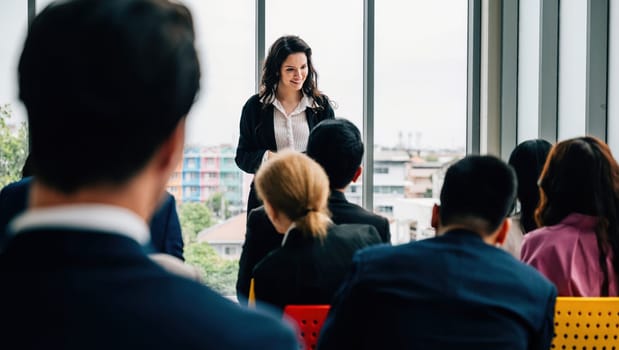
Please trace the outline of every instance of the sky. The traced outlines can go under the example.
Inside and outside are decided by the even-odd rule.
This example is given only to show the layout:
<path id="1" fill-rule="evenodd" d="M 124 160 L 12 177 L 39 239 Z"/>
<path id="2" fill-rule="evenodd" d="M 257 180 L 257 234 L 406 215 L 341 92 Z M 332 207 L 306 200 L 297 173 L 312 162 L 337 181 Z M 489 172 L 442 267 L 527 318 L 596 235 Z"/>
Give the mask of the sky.
<path id="1" fill-rule="evenodd" d="M 466 133 L 466 48 L 467 2 L 462 0 L 423 1 L 376 0 L 375 37 L 375 143 L 391 147 L 399 143 L 413 147 L 442 148 L 464 148 Z M 196 43 L 203 69 L 202 90 L 188 118 L 187 143 L 207 145 L 238 142 L 238 128 L 242 105 L 255 91 L 254 0 L 184 0 L 193 13 L 196 30 Z M 334 101 L 336 117 L 346 117 L 362 128 L 363 56 L 363 1 L 357 0 L 266 0 L 266 50 L 279 36 L 290 34 L 299 35 L 312 47 L 314 64 L 319 76 L 318 87 Z M 26 2 L 22 0 L 2 0 L 0 7 L 0 73 L 0 103 L 11 103 L 18 120 L 25 115 L 16 97 L 16 63 L 26 31 Z M 50 0 L 38 0 L 37 9 L 42 8 Z"/>

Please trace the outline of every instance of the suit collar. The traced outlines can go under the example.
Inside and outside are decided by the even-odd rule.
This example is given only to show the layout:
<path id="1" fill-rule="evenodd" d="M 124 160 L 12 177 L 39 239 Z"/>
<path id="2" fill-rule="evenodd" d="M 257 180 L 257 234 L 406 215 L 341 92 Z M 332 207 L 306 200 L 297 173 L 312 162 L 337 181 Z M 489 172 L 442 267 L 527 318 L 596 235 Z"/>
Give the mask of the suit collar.
<path id="1" fill-rule="evenodd" d="M 149 230 L 144 220 L 128 209 L 108 205 L 92 204 L 82 204 L 78 205 L 69 205 L 29 210 L 12 221 L 9 231 L 16 235 L 26 231 L 39 230 L 44 230 L 52 228 L 59 229 L 67 229 L 75 231 L 96 232 L 103 232 L 112 233 L 128 237 L 143 245 L 149 242 Z"/>
<path id="2" fill-rule="evenodd" d="M 484 244 L 486 244 L 478 233 L 469 230 L 463 229 L 455 229 L 447 232 L 440 236 L 439 237 L 451 238 L 452 239 L 471 241 L 479 241 Z"/>
<path id="3" fill-rule="evenodd" d="M 330 191 L 329 202 L 348 202 L 346 198 L 344 193 L 340 191 L 333 189 Z"/>

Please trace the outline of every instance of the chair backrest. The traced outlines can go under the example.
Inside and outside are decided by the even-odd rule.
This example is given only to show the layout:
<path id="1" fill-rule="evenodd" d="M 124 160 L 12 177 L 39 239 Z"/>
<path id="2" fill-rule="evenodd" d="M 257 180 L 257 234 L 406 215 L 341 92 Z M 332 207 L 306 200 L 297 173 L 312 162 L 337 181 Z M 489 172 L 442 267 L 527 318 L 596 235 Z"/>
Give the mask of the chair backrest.
<path id="1" fill-rule="evenodd" d="M 317 342 L 321 328 L 327 316 L 330 306 L 331 305 L 287 305 L 284 310 L 284 314 L 295 321 L 299 331 L 299 338 L 301 345 L 301 349 L 311 350 L 312 349 L 316 349 Z"/>
<path id="2" fill-rule="evenodd" d="M 614 297 L 594 298 L 572 297 L 557 297 L 555 309 L 555 315 L 554 338 L 550 349 L 568 349 L 589 350 L 596 349 L 619 350 L 619 298 Z"/>

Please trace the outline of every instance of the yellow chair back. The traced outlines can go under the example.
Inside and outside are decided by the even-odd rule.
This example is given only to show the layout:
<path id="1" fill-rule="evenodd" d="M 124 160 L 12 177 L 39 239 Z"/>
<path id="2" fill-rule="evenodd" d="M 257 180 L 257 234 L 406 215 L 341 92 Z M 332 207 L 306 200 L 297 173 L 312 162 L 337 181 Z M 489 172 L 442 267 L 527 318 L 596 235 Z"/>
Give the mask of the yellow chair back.
<path id="1" fill-rule="evenodd" d="M 612 297 L 596 298 L 568 297 L 557 297 L 555 309 L 555 315 L 554 338 L 550 349 L 568 349 L 589 350 L 596 349 L 619 350 L 619 298 Z"/>

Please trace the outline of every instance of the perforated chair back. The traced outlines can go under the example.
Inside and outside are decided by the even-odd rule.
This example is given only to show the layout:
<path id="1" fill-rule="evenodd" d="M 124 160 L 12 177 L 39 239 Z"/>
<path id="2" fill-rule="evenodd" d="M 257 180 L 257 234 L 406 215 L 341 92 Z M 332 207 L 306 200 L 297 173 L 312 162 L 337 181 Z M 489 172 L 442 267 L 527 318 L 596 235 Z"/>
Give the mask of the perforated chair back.
<path id="1" fill-rule="evenodd" d="M 612 297 L 598 298 L 558 297 L 556 302 L 554 336 L 551 349 L 603 350 L 619 350 L 619 298 Z"/>
<path id="2" fill-rule="evenodd" d="M 299 340 L 301 344 L 301 349 L 311 350 L 316 348 L 317 342 L 321 328 L 327 316 L 330 306 L 331 305 L 287 305 L 284 310 L 284 314 L 288 316 L 290 319 L 294 320 L 298 327 L 299 333 Z"/>

